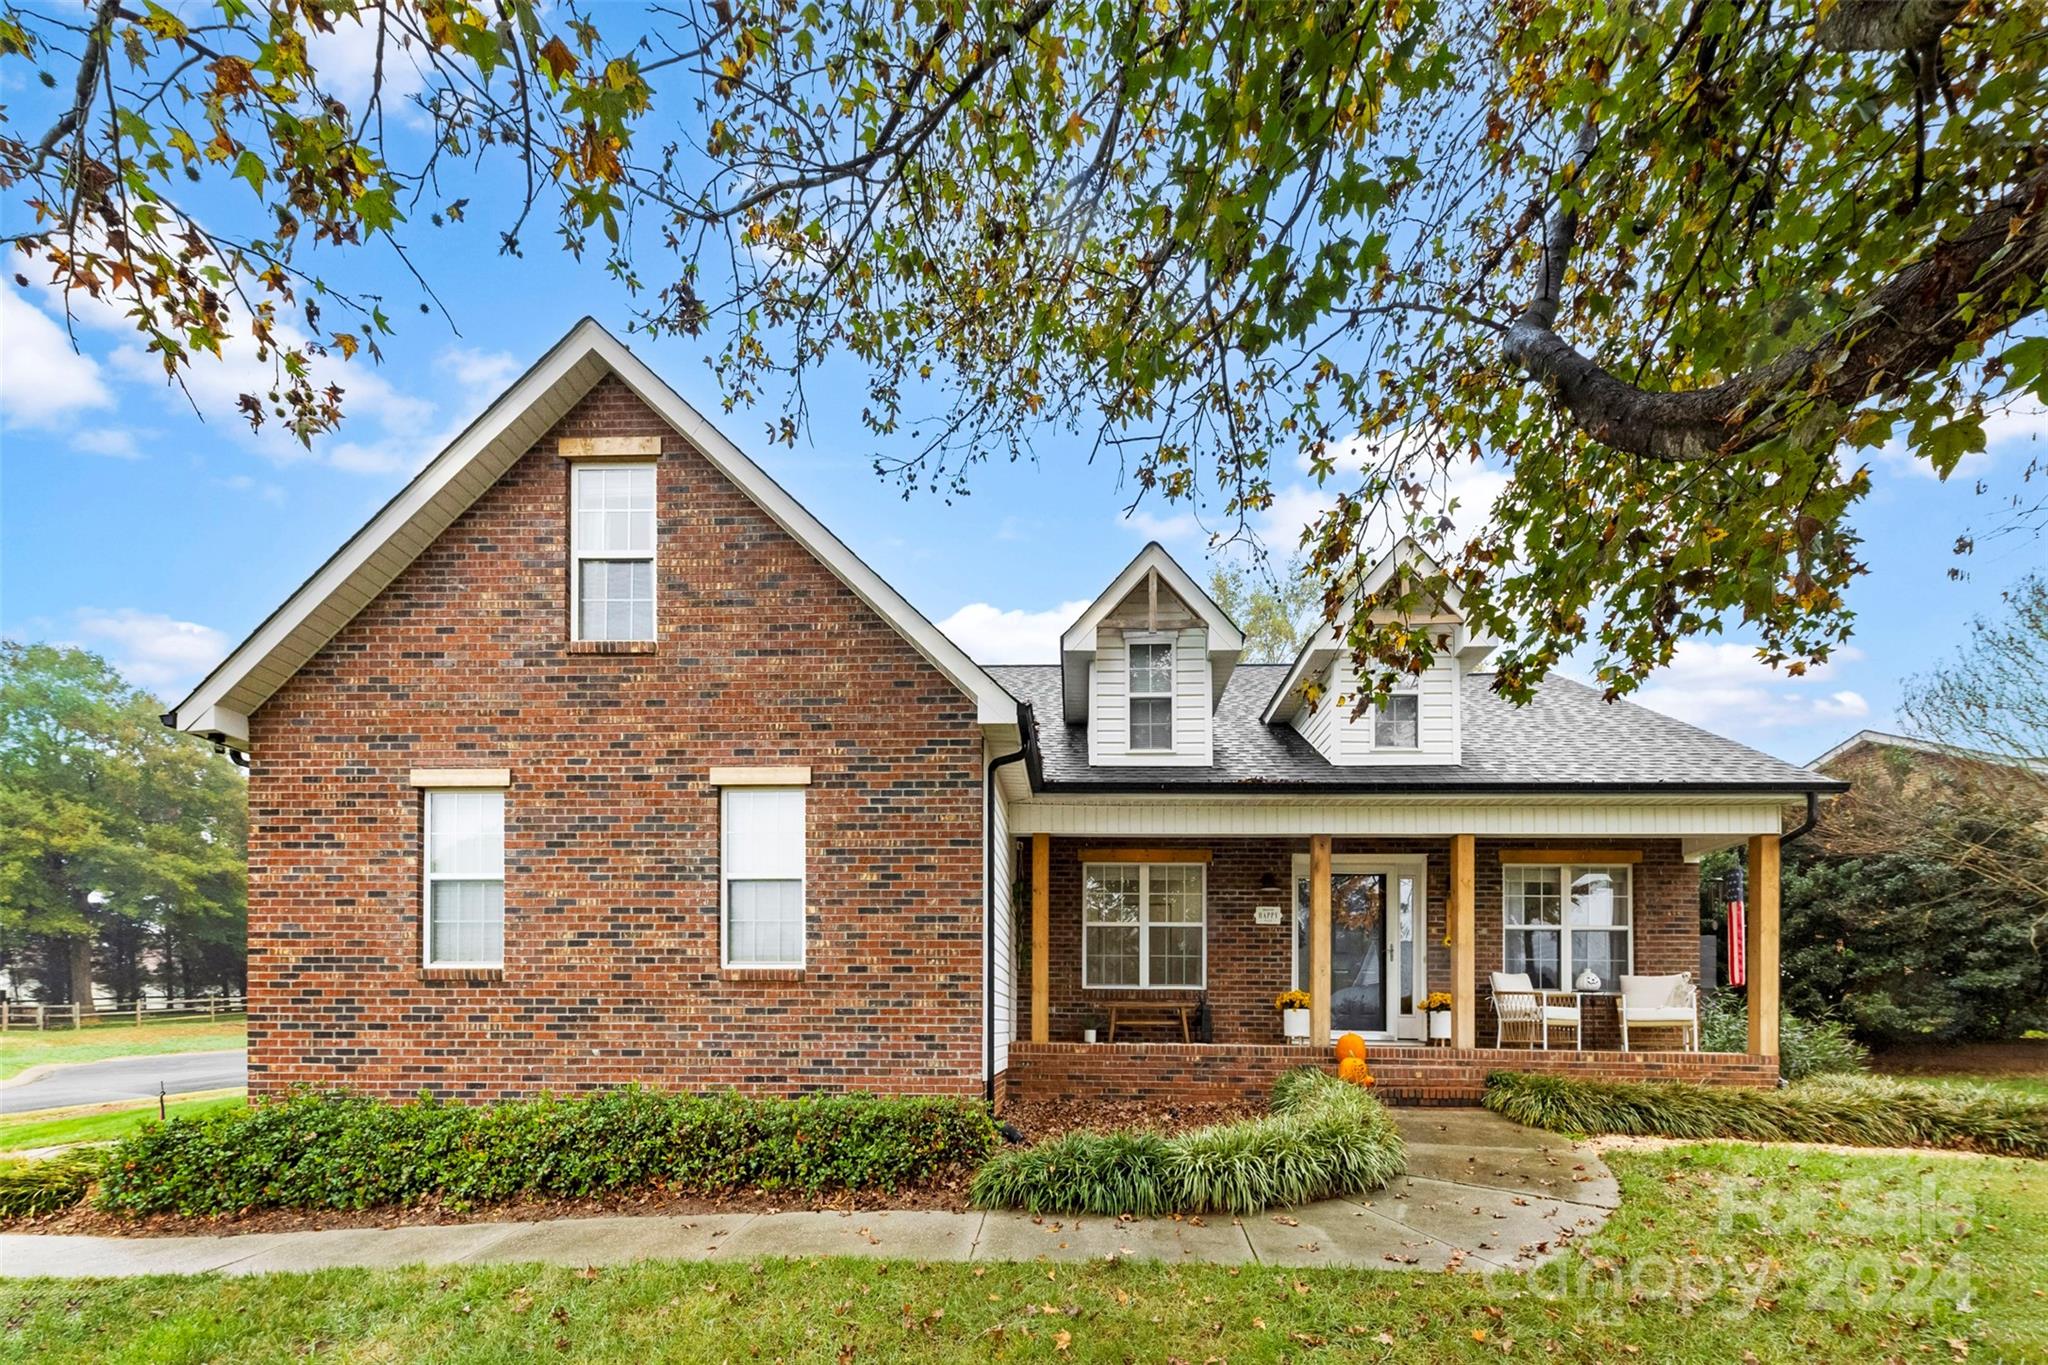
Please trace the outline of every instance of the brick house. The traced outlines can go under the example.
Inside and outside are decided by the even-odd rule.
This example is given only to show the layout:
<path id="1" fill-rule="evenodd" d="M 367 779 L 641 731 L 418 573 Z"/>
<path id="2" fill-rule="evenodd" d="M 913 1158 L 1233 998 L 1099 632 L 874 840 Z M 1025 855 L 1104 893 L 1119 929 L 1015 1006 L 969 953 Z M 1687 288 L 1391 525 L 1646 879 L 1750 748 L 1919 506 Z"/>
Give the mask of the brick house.
<path id="1" fill-rule="evenodd" d="M 1564 681 L 1517 709 L 1490 691 L 1489 648 L 1440 603 L 1441 662 L 1370 715 L 1352 716 L 1348 656 L 1326 632 L 1287 665 L 1243 664 L 1238 629 L 1171 555 L 1150 545 L 1101 593 L 1044 666 L 979 667 L 604 329 L 585 319 L 521 378 L 164 718 L 247 756 L 250 788 L 250 1090 L 261 1095 L 302 1083 L 480 1099 L 642 1082 L 671 1087 L 1051 1095 L 1104 1086 L 1188 1092 L 1256 1084 L 1322 1050 L 1287 1045 L 1273 997 L 1293 985 L 1310 991 L 1313 1038 L 1358 1031 L 1392 1095 L 1466 1099 L 1500 1063 L 1763 1084 L 1775 1073 L 1775 864 L 1785 804 L 1840 784 Z M 1620 1049 L 1613 1002 L 1619 975 L 1697 970 L 1697 857 L 1745 842 L 1753 864 L 1750 1054 Z M 1580 1027 L 1534 1048 L 1500 1051 L 1489 976 L 1504 967 L 1574 1004 Z M 1426 1046 L 1425 997 L 1451 992 L 1448 1046 Z"/>

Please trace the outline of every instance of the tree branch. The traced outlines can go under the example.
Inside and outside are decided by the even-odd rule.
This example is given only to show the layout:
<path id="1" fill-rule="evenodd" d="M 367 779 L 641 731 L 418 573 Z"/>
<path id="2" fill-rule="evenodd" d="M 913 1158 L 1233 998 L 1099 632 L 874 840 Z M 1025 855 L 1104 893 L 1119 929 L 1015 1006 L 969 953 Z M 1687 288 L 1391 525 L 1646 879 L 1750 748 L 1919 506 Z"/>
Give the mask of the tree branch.
<path id="1" fill-rule="evenodd" d="M 1788 429 L 1793 407 L 1786 398 L 1848 408 L 1876 393 L 1894 392 L 1913 378 L 1941 367 L 1966 340 L 2004 330 L 2041 311 L 2048 300 L 2031 284 L 2048 271 L 2048 170 L 2039 170 L 1970 221 L 1961 232 L 1874 289 L 1850 318 L 1819 338 L 1758 369 L 1705 389 L 1675 392 L 1646 391 L 1617 378 L 1555 334 L 1555 290 L 1576 229 L 1576 214 L 1562 208 L 1553 214 L 1544 254 L 1542 289 L 1511 328 L 1504 349 L 1509 360 L 1549 387 L 1582 432 L 1618 451 L 1667 462 L 1692 461 L 1752 448 Z"/>
<path id="2" fill-rule="evenodd" d="M 1822 48 L 1839 53 L 1919 51 L 1937 43 L 1965 6 L 1966 0 L 1841 0 L 1815 27 L 1816 38 Z"/>

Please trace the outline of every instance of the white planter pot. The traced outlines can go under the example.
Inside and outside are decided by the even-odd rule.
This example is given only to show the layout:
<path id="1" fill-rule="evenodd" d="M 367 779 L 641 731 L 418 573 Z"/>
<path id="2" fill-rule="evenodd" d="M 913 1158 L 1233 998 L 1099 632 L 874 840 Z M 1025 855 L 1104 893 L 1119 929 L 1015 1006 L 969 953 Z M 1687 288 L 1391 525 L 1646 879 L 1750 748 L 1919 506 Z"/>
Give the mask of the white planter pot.
<path id="1" fill-rule="evenodd" d="M 1289 1042 L 1307 1042 L 1310 1030 L 1310 1011 L 1306 1009 L 1287 1009 L 1282 1011 L 1283 1034 Z"/>
<path id="2" fill-rule="evenodd" d="M 1448 1041 L 1451 1035 L 1452 1012 L 1446 1010 L 1427 1011 L 1428 1025 L 1428 1036 L 1433 1041 Z"/>
<path id="3" fill-rule="evenodd" d="M 1095 1044 L 1097 1041 L 1097 1030 L 1093 1028 L 1084 1029 L 1084 1042 L 1088 1044 Z"/>

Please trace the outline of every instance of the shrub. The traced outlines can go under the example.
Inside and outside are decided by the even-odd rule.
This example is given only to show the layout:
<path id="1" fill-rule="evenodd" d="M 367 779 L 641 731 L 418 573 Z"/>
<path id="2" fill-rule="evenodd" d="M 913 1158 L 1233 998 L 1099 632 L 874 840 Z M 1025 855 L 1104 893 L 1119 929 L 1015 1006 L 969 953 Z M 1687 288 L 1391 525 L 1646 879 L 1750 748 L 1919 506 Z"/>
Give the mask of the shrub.
<path id="1" fill-rule="evenodd" d="M 1860 1073 L 1868 1067 L 1869 1050 L 1855 1040 L 1846 1026 L 1833 1020 L 1814 1021 L 1780 1010 L 1780 1074 L 1789 1081 L 1823 1075 Z M 1703 1051 L 1738 1053 L 1747 1052 L 1747 997 L 1738 990 L 1704 991 L 1701 998 L 1701 1047 Z"/>
<path id="2" fill-rule="evenodd" d="M 1801 1081 L 1781 1090 L 1757 1090 L 1673 1082 L 1624 1083 L 1581 1080 L 1506 1071 L 1488 1077 L 1483 1105 L 1517 1122 L 1570 1134 L 1603 1133 L 1692 1138 L 1814 1142 L 1861 1146 L 1924 1146 L 2048 1158 L 2048 1101 L 2017 1096 L 1990 1086 L 1929 1086 L 1865 1076 L 1834 1076 Z"/>
<path id="3" fill-rule="evenodd" d="M 842 1095 L 789 1100 L 677 1094 L 630 1087 L 587 1097 L 466 1106 L 432 1099 L 397 1106 L 345 1093 L 298 1092 L 285 1099 L 148 1126 L 113 1149 L 97 1200 L 102 1208 L 133 1213 L 212 1214 L 254 1208 L 361 1208 L 433 1200 L 465 1208 L 519 1196 L 584 1196 L 659 1184 L 705 1194 L 743 1190 L 894 1190 L 927 1182 L 955 1163 L 979 1163 L 999 1139 L 986 1106 L 965 1100 Z"/>
<path id="4" fill-rule="evenodd" d="M 1403 1144 L 1384 1108 L 1364 1090 L 1310 1067 L 1284 1074 L 1275 1085 L 1272 1115 L 1166 1136 L 1143 1132 L 1074 1133 L 996 1156 L 975 1176 L 970 1197 L 979 1207 L 1024 1209 L 1036 1213 L 1150 1214 L 1220 1212 L 1240 1214 L 1379 1188 L 1406 1167 Z"/>
<path id="5" fill-rule="evenodd" d="M 102 1155 L 99 1151 L 81 1151 L 40 1159 L 0 1159 L 0 1217 L 34 1216 L 60 1211 L 81 1201 L 99 1172 Z"/>

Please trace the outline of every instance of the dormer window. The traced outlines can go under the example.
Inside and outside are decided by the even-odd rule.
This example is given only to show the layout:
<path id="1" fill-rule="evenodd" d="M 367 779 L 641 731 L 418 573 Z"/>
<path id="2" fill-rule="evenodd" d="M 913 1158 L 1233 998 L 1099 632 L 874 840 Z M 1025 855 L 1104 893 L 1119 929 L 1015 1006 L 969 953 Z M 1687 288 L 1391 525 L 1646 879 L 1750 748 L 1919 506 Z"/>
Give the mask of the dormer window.
<path id="1" fill-rule="evenodd" d="M 1133 639 L 1129 645 L 1129 746 L 1132 751 L 1173 751 L 1174 669 L 1174 646 L 1170 640 Z"/>
<path id="2" fill-rule="evenodd" d="M 1414 750 L 1420 747 L 1420 699 L 1419 681 L 1413 675 L 1406 675 L 1396 681 L 1390 694 L 1378 703 L 1374 717 L 1374 750 Z"/>

